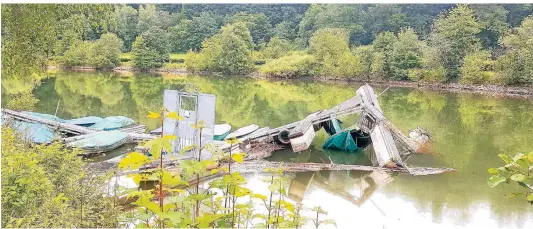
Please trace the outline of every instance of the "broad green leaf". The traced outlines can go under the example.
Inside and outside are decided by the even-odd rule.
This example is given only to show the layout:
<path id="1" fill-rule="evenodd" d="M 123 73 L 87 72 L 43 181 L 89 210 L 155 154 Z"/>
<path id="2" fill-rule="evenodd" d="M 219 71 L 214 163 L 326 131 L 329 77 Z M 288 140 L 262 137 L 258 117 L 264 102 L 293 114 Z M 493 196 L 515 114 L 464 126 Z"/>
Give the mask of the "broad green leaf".
<path id="1" fill-rule="evenodd" d="M 498 169 L 494 168 L 489 168 L 488 171 L 489 174 L 498 174 L 499 173 Z"/>
<path id="2" fill-rule="evenodd" d="M 500 183 L 506 181 L 506 178 L 500 175 L 494 175 L 490 177 L 488 181 L 488 185 L 491 187 L 495 187 L 496 186 Z"/>
<path id="3" fill-rule="evenodd" d="M 267 197 L 265 195 L 259 194 L 254 194 L 250 197 L 253 198 L 255 198 L 260 199 L 264 201 L 266 201 Z"/>
<path id="4" fill-rule="evenodd" d="M 244 160 L 244 154 L 240 153 L 238 154 L 232 154 L 232 157 L 234 161 L 238 163 L 242 163 Z"/>
<path id="5" fill-rule="evenodd" d="M 522 159 L 518 159 L 516 162 L 520 167 L 526 170 L 529 168 L 529 164 L 526 158 L 520 158 Z"/>
<path id="6" fill-rule="evenodd" d="M 161 174 L 163 174 L 162 181 L 163 179 L 163 185 L 167 185 L 172 186 L 170 187 L 176 186 L 180 184 L 181 179 L 179 175 L 173 176 L 169 173 L 170 172 L 165 171 Z"/>
<path id="7" fill-rule="evenodd" d="M 511 179 L 511 180 L 519 182 L 523 182 L 526 178 L 526 176 L 522 174 L 515 174 L 510 177 Z"/>
<path id="8" fill-rule="evenodd" d="M 498 157 L 499 157 L 507 164 L 511 163 L 512 161 L 508 155 L 500 153 L 499 155 L 498 153 Z"/>
<path id="9" fill-rule="evenodd" d="M 121 160 L 119 163 L 118 168 L 124 169 L 128 168 L 135 169 L 139 168 L 141 166 L 150 162 L 149 158 L 144 154 L 137 152 L 132 152 L 127 155 L 123 158 Z"/>
<path id="10" fill-rule="evenodd" d="M 529 162 L 533 163 L 533 152 L 529 152 L 531 153 L 528 153 L 527 158 L 529 161 Z"/>
<path id="11" fill-rule="evenodd" d="M 529 193 L 531 194 L 528 194 L 527 199 L 529 202 L 533 202 L 533 193 Z"/>
<path id="12" fill-rule="evenodd" d="M 179 120 L 177 121 L 183 120 L 183 117 L 178 115 L 178 113 L 176 112 L 171 112 L 167 114 L 167 117 L 172 119 Z"/>
<path id="13" fill-rule="evenodd" d="M 196 145 L 189 145 L 191 146 L 187 146 L 180 150 L 179 154 L 181 155 L 185 154 L 184 153 L 196 148 Z"/>
<path id="14" fill-rule="evenodd" d="M 213 169 L 210 171 L 210 175 L 212 175 L 217 173 L 220 171 L 217 169 Z"/>
<path id="15" fill-rule="evenodd" d="M 177 138 L 177 136 L 173 135 L 165 135 L 164 134 L 163 139 L 169 141 L 178 139 Z"/>
<path id="16" fill-rule="evenodd" d="M 160 114 L 155 112 L 149 111 L 149 113 L 146 117 L 146 118 L 153 119 L 159 119 L 161 117 Z"/>

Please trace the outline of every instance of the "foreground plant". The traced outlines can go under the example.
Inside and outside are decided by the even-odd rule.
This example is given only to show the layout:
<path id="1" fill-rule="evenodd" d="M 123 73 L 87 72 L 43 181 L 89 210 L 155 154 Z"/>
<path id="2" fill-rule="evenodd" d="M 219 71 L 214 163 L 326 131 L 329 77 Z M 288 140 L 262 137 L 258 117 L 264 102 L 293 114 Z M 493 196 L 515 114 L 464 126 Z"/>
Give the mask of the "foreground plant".
<path id="1" fill-rule="evenodd" d="M 188 146 L 181 150 L 180 154 L 187 152 L 196 152 L 195 157 L 189 160 L 181 160 L 178 169 L 169 169 L 164 167 L 163 152 L 172 152 L 172 141 L 177 139 L 176 136 L 162 134 L 158 137 L 143 144 L 149 151 L 151 156 L 137 152 L 133 152 L 124 157 L 119 164 L 119 168 L 126 170 L 140 169 L 139 172 L 129 175 L 141 189 L 130 190 L 127 197 L 136 199 L 133 203 L 137 208 L 125 215 L 124 223 L 133 223 L 136 227 L 223 228 L 248 228 L 252 227 L 269 228 L 299 228 L 307 221 L 300 213 L 303 208 L 299 205 L 294 205 L 287 200 L 287 180 L 283 175 L 283 170 L 268 170 L 272 175 L 268 180 L 270 193 L 269 197 L 259 194 L 255 194 L 249 189 L 245 187 L 247 181 L 239 172 L 232 168 L 232 164 L 243 162 L 245 153 L 236 153 L 231 150 L 232 146 L 239 143 L 238 139 L 229 139 L 225 142 L 231 145 L 230 152 L 225 154 L 211 144 L 203 144 L 201 140 L 196 145 Z M 164 109 L 158 113 L 150 112 L 147 118 L 159 120 L 162 126 L 166 117 L 177 120 L 183 119 L 175 112 L 169 112 Z M 200 136 L 206 125 L 201 121 L 191 126 L 199 131 Z M 254 208 L 256 202 L 262 202 L 266 212 Z M 207 182 L 201 180 L 221 175 L 223 176 Z M 211 153 L 210 159 L 201 156 L 205 152 Z M 155 182 L 150 187 L 146 182 Z M 258 220 L 262 222 L 254 224 Z"/>
<path id="2" fill-rule="evenodd" d="M 507 164 L 503 166 L 498 168 L 489 168 L 487 173 L 492 174 L 488 181 L 489 186 L 494 187 L 498 185 L 503 182 L 515 182 L 519 185 L 525 188 L 525 192 L 513 193 L 512 196 L 524 196 L 529 203 L 533 204 L 533 152 L 527 154 L 520 153 L 516 154 L 513 158 L 505 154 L 501 154 L 497 155 Z"/>

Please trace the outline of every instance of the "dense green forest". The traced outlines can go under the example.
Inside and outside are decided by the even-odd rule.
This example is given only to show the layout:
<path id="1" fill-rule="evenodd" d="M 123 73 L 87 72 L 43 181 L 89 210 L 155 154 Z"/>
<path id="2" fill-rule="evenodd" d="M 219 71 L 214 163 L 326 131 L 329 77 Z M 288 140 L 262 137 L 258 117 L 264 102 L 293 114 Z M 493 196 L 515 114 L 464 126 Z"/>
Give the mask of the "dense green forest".
<path id="1" fill-rule="evenodd" d="M 430 82 L 458 82 L 472 84 L 524 84 L 533 82 L 533 4 L 495 5 L 415 5 L 381 4 L 347 5 L 287 4 L 276 5 L 256 4 L 195 5 L 187 4 L 171 4 L 151 5 L 129 4 L 125 5 L 3 5 L 2 10 L 2 72 L 9 75 L 37 66 L 56 65 L 65 67 L 90 66 L 97 68 L 110 68 L 125 65 L 140 69 L 167 68 L 185 68 L 192 72 L 219 72 L 227 74 L 246 74 L 254 72 L 269 76 L 284 77 L 314 76 L 363 80 L 400 80 Z M 174 59 L 172 53 L 182 53 Z"/>

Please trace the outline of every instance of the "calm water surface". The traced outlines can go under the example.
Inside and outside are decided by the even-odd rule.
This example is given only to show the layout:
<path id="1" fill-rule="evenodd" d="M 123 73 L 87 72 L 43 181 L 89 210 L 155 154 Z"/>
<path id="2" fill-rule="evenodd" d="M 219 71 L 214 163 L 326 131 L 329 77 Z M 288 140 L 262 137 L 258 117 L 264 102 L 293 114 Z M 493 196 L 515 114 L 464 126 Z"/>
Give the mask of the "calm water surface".
<path id="1" fill-rule="evenodd" d="M 378 98 L 382 108 L 389 119 L 405 132 L 418 126 L 425 127 L 433 136 L 432 154 L 416 155 L 409 159 L 408 164 L 420 166 L 442 166 L 456 168 L 458 172 L 434 176 L 414 177 L 398 174 L 343 172 L 302 173 L 295 176 L 290 187 L 291 198 L 308 206 L 321 205 L 337 223 L 339 228 L 351 228 L 365 224 L 364 228 L 391 228 L 399 226 L 414 225 L 418 227 L 443 228 L 479 227 L 484 228 L 533 228 L 533 206 L 526 203 L 524 199 L 512 199 L 507 194 L 520 191 L 519 185 L 505 185 L 495 188 L 487 187 L 487 168 L 501 165 L 497 153 L 512 153 L 533 151 L 533 101 L 529 99 L 501 98 L 471 94 L 462 94 L 399 88 L 391 88 Z M 229 123 L 235 128 L 254 123 L 263 126 L 275 127 L 298 120 L 317 110 L 331 107 L 353 96 L 359 84 L 316 83 L 301 81 L 286 82 L 229 77 L 196 77 L 136 75 L 128 76 L 111 73 L 58 73 L 38 83 L 34 93 L 39 100 L 37 112 L 54 113 L 59 99 L 60 103 L 58 114 L 60 118 L 73 118 L 91 115 L 104 116 L 121 115 L 128 116 L 154 130 L 158 124 L 145 118 L 146 111 L 161 108 L 164 89 L 191 90 L 196 87 L 200 92 L 216 94 L 216 123 Z M 369 163 L 364 154 L 352 154 L 321 150 L 327 135 L 321 130 L 317 135 L 310 150 L 297 154 L 288 151 L 276 153 L 272 159 L 299 162 Z M 2 105 L 11 95 L 24 90 L 30 82 L 2 81 Z M 259 175 L 251 175 L 248 185 L 260 192 L 267 188 L 259 180 Z M 352 124 L 355 117 L 345 117 L 344 122 Z M 377 87 L 377 92 L 385 89 Z"/>

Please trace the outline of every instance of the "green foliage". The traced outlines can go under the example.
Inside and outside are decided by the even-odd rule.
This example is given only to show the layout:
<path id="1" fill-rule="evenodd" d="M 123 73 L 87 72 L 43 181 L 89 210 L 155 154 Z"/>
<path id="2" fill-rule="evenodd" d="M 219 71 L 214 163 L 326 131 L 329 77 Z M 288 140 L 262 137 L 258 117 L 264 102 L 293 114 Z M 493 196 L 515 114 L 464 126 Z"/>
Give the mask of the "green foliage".
<path id="1" fill-rule="evenodd" d="M 63 56 L 58 56 L 57 59 L 57 63 L 61 65 L 62 66 L 68 67 L 79 66 L 84 66 L 88 65 L 87 57 L 88 51 L 88 50 L 92 49 L 93 43 L 88 41 L 83 41 L 77 40 L 79 41 L 74 42 L 66 52 L 64 52 Z"/>
<path id="2" fill-rule="evenodd" d="M 110 68 L 118 66 L 120 62 L 121 47 L 123 46 L 123 42 L 113 33 L 106 33 L 101 36 L 98 40 L 93 43 L 88 51 L 87 55 L 87 59 L 88 65 L 92 66 L 96 68 Z"/>
<path id="3" fill-rule="evenodd" d="M 175 26 L 170 28 L 169 30 L 171 38 L 172 48 L 173 52 L 187 52 L 188 50 L 199 51 L 204 40 L 216 34 L 219 29 L 219 23 L 216 19 L 215 15 L 205 12 L 200 14 L 200 15 L 189 20 L 188 19 L 182 20 Z"/>
<path id="4" fill-rule="evenodd" d="M 289 40 L 281 39 L 280 38 L 276 36 L 271 39 L 267 44 L 260 52 L 262 57 L 266 59 L 275 59 L 285 55 L 288 52 L 293 50 L 293 46 Z"/>
<path id="5" fill-rule="evenodd" d="M 298 54 L 294 53 L 274 60 L 269 61 L 259 69 L 260 73 L 272 76 L 279 77 L 288 77 L 309 76 L 314 74 L 314 69 L 316 69 L 317 62 L 315 57 L 311 55 L 305 54 Z"/>
<path id="6" fill-rule="evenodd" d="M 482 26 L 477 20 L 474 15 L 474 11 L 469 6 L 463 5 L 459 5 L 447 13 L 440 16 L 434 23 L 434 29 L 431 35 L 429 45 L 438 48 L 439 60 L 444 65 L 448 79 L 453 79 L 457 78 L 459 72 L 458 71 L 462 63 L 463 58 L 469 53 L 474 52 L 480 48 L 480 41 L 477 36 L 481 31 Z"/>
<path id="7" fill-rule="evenodd" d="M 319 62 L 320 66 L 318 67 L 317 74 L 331 76 L 352 77 L 357 76 L 363 72 L 363 66 L 358 57 L 353 55 L 350 51 L 348 44 L 348 33 L 343 29 L 321 29 L 315 33 L 309 42 L 309 52 L 315 56 Z"/>
<path id="8" fill-rule="evenodd" d="M 488 185 L 493 188 L 504 182 L 515 182 L 519 185 L 526 189 L 524 193 L 513 193 L 513 196 L 522 196 L 531 204 L 533 204 L 533 151 L 527 154 L 519 153 L 512 158 L 505 154 L 499 154 L 498 156 L 504 161 L 505 165 L 501 167 L 497 168 L 489 168 L 488 173 L 492 175 L 488 180 Z"/>
<path id="9" fill-rule="evenodd" d="M 320 5 L 312 4 L 305 13 L 299 25 L 299 36 L 303 41 L 303 43 L 307 44 L 307 42 L 317 30 L 328 28 L 341 28 L 345 30 L 350 38 L 354 38 L 363 33 L 364 29 L 360 22 L 362 22 L 363 11 L 361 5 L 333 5 L 335 4 Z"/>
<path id="10" fill-rule="evenodd" d="M 30 111 L 34 110 L 36 105 L 39 101 L 31 92 L 24 92 L 17 94 L 10 98 L 6 105 L 6 108 L 13 110 L 20 111 Z"/>
<path id="11" fill-rule="evenodd" d="M 162 66 L 164 61 L 165 61 L 169 58 L 170 50 L 170 45 L 167 33 L 163 30 L 157 27 L 153 27 L 140 35 L 133 44 L 132 49 L 132 53 L 134 56 L 133 62 L 135 67 L 142 69 L 146 69 L 160 67 Z"/>
<path id="12" fill-rule="evenodd" d="M 249 31 L 252 38 L 253 44 L 254 42 L 256 49 L 261 44 L 267 43 L 270 39 L 270 35 L 271 25 L 267 17 L 263 13 L 257 14 L 251 14 L 243 12 L 240 12 L 231 17 L 230 22 L 231 24 L 241 23 L 245 24 Z"/>
<path id="13" fill-rule="evenodd" d="M 507 32 L 509 26 L 506 21 L 507 19 L 508 10 L 505 9 L 504 6 L 492 4 L 493 5 L 473 5 L 472 7 L 475 13 L 476 17 L 482 28 L 482 29 L 478 36 L 484 47 L 491 49 L 497 48 L 499 38 L 505 33 Z"/>
<path id="14" fill-rule="evenodd" d="M 67 149 L 61 143 L 53 143 L 49 145 L 34 145 L 23 140 L 24 136 L 16 132 L 8 126 L 2 126 L 2 227 L 117 227 L 118 210 L 114 206 L 113 200 L 102 196 L 107 195 L 102 188 L 109 176 L 96 176 L 84 168 L 85 163 L 77 156 L 77 152 Z"/>
<path id="15" fill-rule="evenodd" d="M 398 40 L 394 43 L 394 47 L 390 56 L 390 63 L 391 78 L 397 80 L 408 80 L 408 73 L 410 69 L 420 68 L 421 64 L 422 54 L 420 48 L 420 43 L 416 34 L 413 29 L 409 28 L 400 32 L 398 35 Z"/>
<path id="16" fill-rule="evenodd" d="M 468 84 L 480 84 L 493 81 L 495 74 L 493 71 L 494 63 L 491 59 L 491 54 L 487 51 L 478 52 L 469 54 L 465 57 L 463 65 L 460 70 L 461 72 L 461 78 L 460 82 Z"/>
<path id="17" fill-rule="evenodd" d="M 191 53 L 187 55 L 186 67 L 192 71 L 199 71 L 220 72 L 230 74 L 244 74 L 250 72 L 253 66 L 251 51 L 252 45 L 252 40 L 249 32 L 245 25 L 241 23 L 234 24 L 223 27 L 219 33 L 203 42 L 201 53 L 195 54 Z"/>
<path id="18" fill-rule="evenodd" d="M 533 49 L 531 48 L 533 43 L 533 17 L 526 17 L 523 21 L 520 27 L 516 28 L 513 33 L 501 38 L 501 45 L 504 49 L 504 54 L 497 59 L 497 69 L 499 77 L 503 79 L 508 84 L 521 84 L 533 82 Z"/>
<path id="19" fill-rule="evenodd" d="M 116 32 L 119 37 L 124 41 L 124 51 L 128 51 L 131 50 L 132 43 L 135 41 L 137 34 L 137 25 L 139 20 L 138 15 L 138 11 L 130 6 L 125 5 L 123 6 L 119 6 L 115 7 L 115 11 L 117 23 L 117 27 Z"/>

